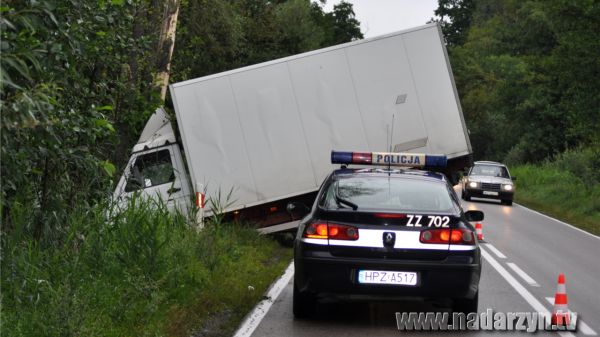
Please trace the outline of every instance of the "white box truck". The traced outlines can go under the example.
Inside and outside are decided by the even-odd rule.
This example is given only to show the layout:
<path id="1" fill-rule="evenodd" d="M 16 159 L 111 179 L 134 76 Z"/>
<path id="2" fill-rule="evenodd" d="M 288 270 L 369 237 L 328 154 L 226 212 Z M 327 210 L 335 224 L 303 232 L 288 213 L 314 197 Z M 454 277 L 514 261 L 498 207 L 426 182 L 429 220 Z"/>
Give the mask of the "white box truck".
<path id="1" fill-rule="evenodd" d="M 160 109 L 152 116 L 134 149 L 125 172 L 116 189 L 115 196 L 123 198 L 137 190 L 148 196 L 163 198 L 171 207 L 188 208 L 193 202 L 193 189 L 203 185 L 208 199 L 233 191 L 231 199 L 224 211 L 237 218 L 254 220 L 265 226 L 290 220 L 284 206 L 291 200 L 300 200 L 310 205 L 323 179 L 334 167 L 330 161 L 330 150 L 366 151 L 399 151 L 446 155 L 448 159 L 447 175 L 451 177 L 471 163 L 471 147 L 440 28 L 436 23 L 412 29 L 326 48 L 170 85 L 181 141 L 180 145 L 164 112 Z"/>

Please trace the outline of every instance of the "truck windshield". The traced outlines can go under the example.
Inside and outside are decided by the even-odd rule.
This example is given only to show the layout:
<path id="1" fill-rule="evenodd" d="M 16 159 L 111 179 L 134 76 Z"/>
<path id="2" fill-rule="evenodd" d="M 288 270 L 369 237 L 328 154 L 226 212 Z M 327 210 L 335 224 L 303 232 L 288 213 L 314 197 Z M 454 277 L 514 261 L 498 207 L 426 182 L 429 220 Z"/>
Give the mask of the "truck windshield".
<path id="1" fill-rule="evenodd" d="M 174 181 L 175 178 L 169 150 L 162 150 L 141 155 L 136 158 L 135 163 L 131 168 L 131 174 L 127 182 L 125 189 L 126 192 L 130 192 L 138 189 L 151 187 L 167 183 Z"/>
<path id="2" fill-rule="evenodd" d="M 327 209 L 351 208 L 346 205 L 336 202 L 336 189 L 339 197 L 356 205 L 359 209 L 418 212 L 450 212 L 455 208 L 445 184 L 427 181 L 389 177 L 349 177 L 339 179 L 330 184 L 321 202 L 321 206 Z"/>

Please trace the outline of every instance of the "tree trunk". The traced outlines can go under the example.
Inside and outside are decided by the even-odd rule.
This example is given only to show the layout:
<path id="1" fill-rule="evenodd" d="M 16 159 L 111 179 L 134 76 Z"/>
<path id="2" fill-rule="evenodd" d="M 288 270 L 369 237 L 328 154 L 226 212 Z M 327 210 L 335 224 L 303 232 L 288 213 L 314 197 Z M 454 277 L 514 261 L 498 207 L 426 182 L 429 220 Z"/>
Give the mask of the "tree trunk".
<path id="1" fill-rule="evenodd" d="M 158 71 L 157 78 L 157 82 L 160 87 L 160 96 L 162 101 L 165 100 L 167 88 L 169 81 L 171 61 L 174 47 L 176 28 L 180 2 L 179 0 L 167 0 L 165 3 L 165 8 L 159 40 L 157 55 L 157 65 Z"/>

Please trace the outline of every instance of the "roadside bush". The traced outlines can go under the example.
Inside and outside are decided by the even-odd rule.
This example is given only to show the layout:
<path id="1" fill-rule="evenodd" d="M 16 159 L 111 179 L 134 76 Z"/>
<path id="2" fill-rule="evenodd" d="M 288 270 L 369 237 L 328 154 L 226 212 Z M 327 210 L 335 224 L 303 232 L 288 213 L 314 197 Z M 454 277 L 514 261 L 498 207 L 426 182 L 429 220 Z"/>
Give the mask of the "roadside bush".
<path id="1" fill-rule="evenodd" d="M 170 214 L 164 205 L 158 205 L 136 198 L 127 210 L 119 212 L 107 205 L 97 205 L 88 210 L 84 207 L 74 209 L 69 215 L 60 236 L 47 243 L 35 239 L 28 224 L 34 217 L 23 204 L 14 203 L 11 212 L 13 227 L 10 232 L 1 231 L 2 257 L 2 289 L 1 322 L 3 335 L 12 336 L 136 336 L 187 335 L 212 315 L 225 310 L 230 313 L 223 328 L 230 332 L 246 313 L 260 298 L 265 289 L 289 262 L 290 253 L 279 251 L 275 242 L 260 236 L 255 230 L 231 224 L 213 225 L 209 223 L 204 231 L 199 232 L 187 225 L 185 216 Z M 256 290 L 250 293 L 247 285 L 252 285 Z"/>
<path id="2" fill-rule="evenodd" d="M 517 190 L 515 195 L 516 201 L 570 223 L 597 235 L 600 235 L 600 183 L 590 183 L 571 172 L 557 167 L 559 165 L 552 163 L 548 163 L 544 165 L 524 165 L 511 168 L 511 174 L 518 177 L 517 184 Z"/>
<path id="3" fill-rule="evenodd" d="M 593 147 L 570 149 L 562 153 L 547 161 L 547 166 L 552 167 L 569 172 L 583 180 L 587 185 L 591 185 L 600 183 L 600 144 Z"/>
<path id="4" fill-rule="evenodd" d="M 504 159 L 504 163 L 509 166 L 513 166 L 520 165 L 527 163 L 527 144 L 523 142 L 519 142 L 510 149 Z"/>

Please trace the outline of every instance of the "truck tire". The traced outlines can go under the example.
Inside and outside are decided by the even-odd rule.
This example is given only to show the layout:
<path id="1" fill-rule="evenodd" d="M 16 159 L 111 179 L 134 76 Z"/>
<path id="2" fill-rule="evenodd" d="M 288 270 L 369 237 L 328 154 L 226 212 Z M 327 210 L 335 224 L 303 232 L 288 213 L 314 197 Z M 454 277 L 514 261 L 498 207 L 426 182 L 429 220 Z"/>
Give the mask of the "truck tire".
<path id="1" fill-rule="evenodd" d="M 447 177 L 449 181 L 453 186 L 458 184 L 460 181 L 460 176 L 457 172 L 453 172 L 448 175 L 447 176 Z"/>
<path id="2" fill-rule="evenodd" d="M 512 200 L 502 200 L 501 203 L 508 206 L 511 206 L 513 202 Z"/>
<path id="3" fill-rule="evenodd" d="M 299 319 L 308 318 L 312 316 L 314 312 L 316 305 L 316 301 L 314 297 L 310 294 L 301 292 L 297 289 L 295 285 L 293 287 L 293 313 L 295 318 Z"/>
<path id="4" fill-rule="evenodd" d="M 463 190 L 461 194 L 462 199 L 466 201 L 470 201 L 471 199 L 471 198 L 466 191 Z"/>

